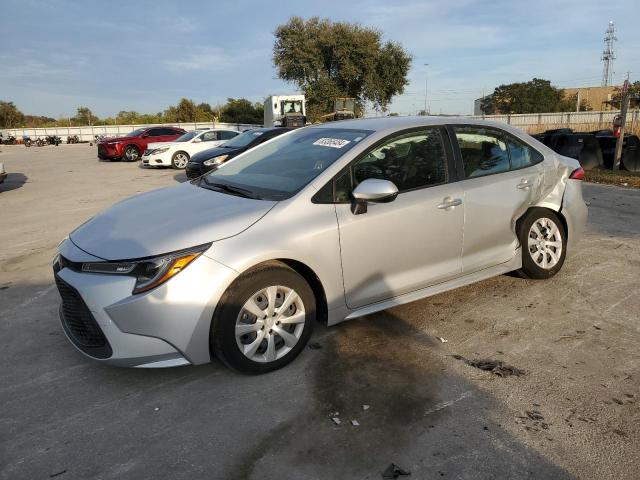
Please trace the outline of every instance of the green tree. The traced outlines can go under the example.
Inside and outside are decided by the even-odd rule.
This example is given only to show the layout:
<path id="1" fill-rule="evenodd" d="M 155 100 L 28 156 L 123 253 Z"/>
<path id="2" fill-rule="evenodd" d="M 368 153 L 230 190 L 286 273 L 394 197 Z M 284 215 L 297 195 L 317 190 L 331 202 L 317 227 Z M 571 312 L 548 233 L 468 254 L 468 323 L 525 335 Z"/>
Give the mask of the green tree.
<path id="1" fill-rule="evenodd" d="M 78 126 L 93 125 L 99 120 L 98 117 L 94 116 L 90 109 L 87 107 L 82 106 L 77 108 L 77 112 L 75 116 L 70 119 L 73 124 Z"/>
<path id="2" fill-rule="evenodd" d="M 307 114 L 313 120 L 333 111 L 333 100 L 337 97 L 350 97 L 355 98 L 359 108 L 370 101 L 377 110 L 385 111 L 394 95 L 401 94 L 408 83 L 407 76 L 411 63 L 411 57 L 398 42 L 383 42 L 381 31 L 358 25 L 315 17 L 305 20 L 299 17 L 292 17 L 286 24 L 278 26 L 275 32 L 275 43 L 273 53 L 273 60 L 280 78 L 293 83 L 304 92 L 307 99 Z"/>
<path id="3" fill-rule="evenodd" d="M 218 112 L 214 111 L 210 104 L 202 102 L 196 106 L 196 121 L 201 122 L 211 122 L 215 121 L 218 117 Z"/>
<path id="4" fill-rule="evenodd" d="M 238 99 L 228 98 L 227 104 L 221 108 L 220 121 L 226 123 L 257 124 L 262 124 L 264 117 L 264 108 L 262 104 L 258 103 L 252 104 L 249 100 L 242 98 Z"/>
<path id="5" fill-rule="evenodd" d="M 481 108 L 485 114 L 510 114 L 555 112 L 561 110 L 564 92 L 563 90 L 552 86 L 550 81 L 542 79 L 535 78 L 530 81 L 519 83 L 514 83 L 497 87 L 491 95 L 485 97 L 482 101 Z"/>
<path id="6" fill-rule="evenodd" d="M 12 128 L 24 125 L 25 117 L 23 113 L 17 109 L 13 102 L 0 101 L 0 127 L 5 128 Z"/>

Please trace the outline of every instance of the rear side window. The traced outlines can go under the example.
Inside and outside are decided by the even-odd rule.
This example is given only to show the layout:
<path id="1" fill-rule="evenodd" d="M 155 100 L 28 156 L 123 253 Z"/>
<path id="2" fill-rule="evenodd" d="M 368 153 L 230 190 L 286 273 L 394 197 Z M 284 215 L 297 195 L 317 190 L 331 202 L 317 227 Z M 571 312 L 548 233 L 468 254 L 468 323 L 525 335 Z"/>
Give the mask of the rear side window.
<path id="1" fill-rule="evenodd" d="M 220 132 L 215 131 L 211 131 L 209 132 L 205 132 L 202 137 L 202 141 L 206 142 L 209 141 L 215 141 L 219 139 L 219 134 Z"/>
<path id="2" fill-rule="evenodd" d="M 507 171 L 510 169 L 509 154 L 505 138 L 497 131 L 480 127 L 468 127 L 454 127 L 454 129 L 464 166 L 465 178 L 473 178 Z"/>
<path id="3" fill-rule="evenodd" d="M 153 137 L 161 136 L 164 135 L 163 130 L 165 129 L 159 128 L 152 128 L 147 132 L 148 136 Z"/>
<path id="4" fill-rule="evenodd" d="M 220 140 L 228 140 L 238 135 L 239 132 L 229 131 L 219 131 L 218 134 Z"/>
<path id="5" fill-rule="evenodd" d="M 527 167 L 533 165 L 542 161 L 542 155 L 521 141 L 509 135 L 506 136 L 511 162 L 511 168 L 513 170 Z"/>

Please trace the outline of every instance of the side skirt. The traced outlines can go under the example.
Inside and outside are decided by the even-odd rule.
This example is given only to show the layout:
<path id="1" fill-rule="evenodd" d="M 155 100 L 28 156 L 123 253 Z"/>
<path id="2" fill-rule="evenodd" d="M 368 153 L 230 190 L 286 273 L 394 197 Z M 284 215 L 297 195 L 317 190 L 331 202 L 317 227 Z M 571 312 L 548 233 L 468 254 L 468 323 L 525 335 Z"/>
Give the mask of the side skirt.
<path id="1" fill-rule="evenodd" d="M 513 258 L 505 263 L 488 268 L 445 282 L 411 292 L 353 310 L 342 320 L 334 318 L 329 320 L 329 325 L 340 323 L 341 321 L 348 320 L 381 311 L 396 306 L 408 303 L 441 293 L 507 273 L 521 268 L 522 264 L 522 252 L 518 247 Z"/>

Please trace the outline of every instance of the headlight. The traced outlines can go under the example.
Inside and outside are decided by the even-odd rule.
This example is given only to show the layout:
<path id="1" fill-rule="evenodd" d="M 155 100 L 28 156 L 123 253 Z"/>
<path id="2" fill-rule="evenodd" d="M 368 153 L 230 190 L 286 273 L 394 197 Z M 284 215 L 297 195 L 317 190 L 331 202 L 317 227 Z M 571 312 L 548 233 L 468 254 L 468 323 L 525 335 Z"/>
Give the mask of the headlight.
<path id="1" fill-rule="evenodd" d="M 112 274 L 132 276 L 136 278 L 136 283 L 132 293 L 135 294 L 144 292 L 152 289 L 162 284 L 180 272 L 209 248 L 211 244 L 206 244 L 200 246 L 152 258 L 132 261 L 114 262 L 94 262 L 82 264 L 82 271 L 90 273 Z"/>
<path id="2" fill-rule="evenodd" d="M 107 142 L 106 145 L 113 146 L 115 146 L 121 143 L 122 142 L 117 141 L 115 142 Z"/>
<path id="3" fill-rule="evenodd" d="M 151 154 L 160 154 L 165 152 L 169 150 L 169 147 L 165 147 L 157 149 L 156 149 L 151 152 Z"/>
<path id="4" fill-rule="evenodd" d="M 204 165 L 207 166 L 220 165 L 230 156 L 227 154 L 223 155 L 220 155 L 212 158 L 203 162 Z"/>

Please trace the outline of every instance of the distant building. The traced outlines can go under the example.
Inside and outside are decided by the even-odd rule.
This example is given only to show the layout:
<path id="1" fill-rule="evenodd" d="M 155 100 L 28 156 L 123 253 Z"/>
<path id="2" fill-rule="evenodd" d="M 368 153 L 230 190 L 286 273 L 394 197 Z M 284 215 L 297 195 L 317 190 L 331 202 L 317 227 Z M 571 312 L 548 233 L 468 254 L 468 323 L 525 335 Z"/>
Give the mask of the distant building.
<path id="1" fill-rule="evenodd" d="M 564 95 L 565 99 L 576 99 L 576 95 L 579 93 L 581 102 L 584 101 L 588 104 L 591 109 L 597 111 L 612 110 L 616 110 L 620 108 L 610 104 L 616 88 L 621 88 L 618 86 L 610 86 L 581 87 L 571 88 L 564 88 Z"/>
<path id="2" fill-rule="evenodd" d="M 474 101 L 474 106 L 473 115 L 481 115 L 483 114 L 482 109 L 482 100 L 486 97 L 481 97 L 475 100 Z"/>

